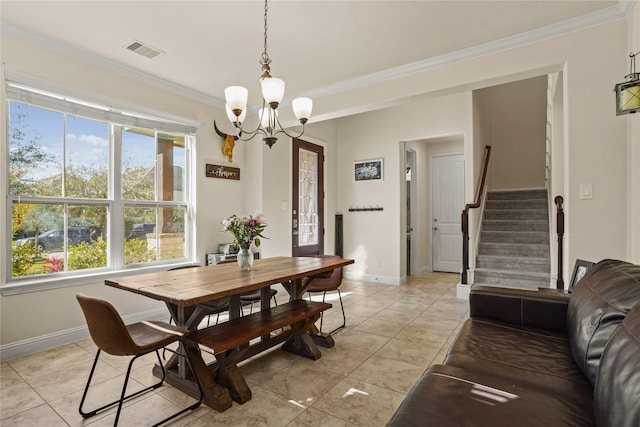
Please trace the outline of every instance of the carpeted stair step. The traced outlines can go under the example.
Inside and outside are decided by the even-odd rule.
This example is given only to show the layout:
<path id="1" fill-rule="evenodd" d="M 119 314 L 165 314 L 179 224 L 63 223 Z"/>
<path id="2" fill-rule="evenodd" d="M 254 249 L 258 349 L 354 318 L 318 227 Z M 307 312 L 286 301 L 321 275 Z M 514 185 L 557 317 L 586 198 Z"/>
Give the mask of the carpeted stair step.
<path id="1" fill-rule="evenodd" d="M 478 255 L 475 268 L 487 270 L 502 270 L 524 272 L 549 273 L 550 269 L 550 258 L 543 258 L 504 256 L 482 255 Z"/>
<path id="2" fill-rule="evenodd" d="M 513 231 L 481 231 L 481 241 L 489 243 L 510 243 L 533 244 L 548 244 L 549 240 L 549 235 L 547 232 Z"/>
<path id="3" fill-rule="evenodd" d="M 487 200 L 511 200 L 538 199 L 542 199 L 547 200 L 547 189 L 534 189 L 532 190 L 517 190 L 495 191 L 489 192 L 487 196 Z"/>
<path id="4" fill-rule="evenodd" d="M 521 190 L 499 191 L 488 193 L 483 219 L 474 274 L 474 283 L 492 286 L 500 286 L 530 289 L 550 286 L 550 257 L 548 195 L 546 190 L 536 189 L 532 190 Z"/>
<path id="5" fill-rule="evenodd" d="M 487 270 L 477 268 L 474 273 L 474 284 L 504 286 L 527 289 L 537 289 L 540 287 L 550 287 L 550 277 L 549 273 L 526 273 L 501 270 Z"/>
<path id="6" fill-rule="evenodd" d="M 548 233 L 548 219 L 542 220 L 490 220 L 484 219 L 482 227 L 482 231 L 508 231 L 531 232 L 535 231 Z"/>
<path id="7" fill-rule="evenodd" d="M 523 257 L 530 256 L 528 257 L 542 258 L 550 256 L 549 252 L 550 250 L 548 244 L 527 244 L 505 243 L 491 243 L 481 242 L 479 245 L 478 255 L 490 255 Z"/>
<path id="8" fill-rule="evenodd" d="M 490 210 L 512 210 L 535 209 L 540 209 L 547 210 L 547 199 L 522 199 L 504 200 L 500 199 L 498 200 L 487 200 L 485 207 L 485 209 Z"/>
<path id="9" fill-rule="evenodd" d="M 485 209 L 484 214 L 484 219 L 489 220 L 548 220 L 548 213 L 547 209 L 521 209 L 505 210 L 499 209 L 497 210 Z"/>

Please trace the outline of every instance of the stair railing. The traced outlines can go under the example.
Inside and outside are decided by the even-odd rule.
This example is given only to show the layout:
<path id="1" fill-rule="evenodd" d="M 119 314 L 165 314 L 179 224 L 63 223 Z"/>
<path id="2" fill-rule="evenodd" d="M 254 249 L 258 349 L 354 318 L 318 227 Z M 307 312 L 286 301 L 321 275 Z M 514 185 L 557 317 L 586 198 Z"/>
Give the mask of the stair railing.
<path id="1" fill-rule="evenodd" d="M 557 276 L 556 289 L 564 289 L 563 270 L 563 247 L 564 225 L 563 197 L 558 195 L 554 199 L 557 208 L 556 217 L 557 239 Z"/>
<path id="2" fill-rule="evenodd" d="M 480 184 L 478 188 L 477 195 L 475 203 L 466 204 L 461 216 L 461 224 L 463 241 L 462 244 L 463 251 L 462 258 L 463 264 L 461 274 L 461 284 L 468 284 L 469 256 L 469 210 L 480 207 L 483 197 L 486 183 L 486 179 L 491 151 L 491 146 L 487 145 L 486 148 L 485 157 Z"/>

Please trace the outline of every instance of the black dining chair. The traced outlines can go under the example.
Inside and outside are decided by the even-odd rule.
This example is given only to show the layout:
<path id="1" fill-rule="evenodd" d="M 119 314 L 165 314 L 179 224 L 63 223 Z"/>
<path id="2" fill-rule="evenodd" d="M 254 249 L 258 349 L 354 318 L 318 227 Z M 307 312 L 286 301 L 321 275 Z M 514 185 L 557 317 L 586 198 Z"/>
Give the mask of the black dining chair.
<path id="1" fill-rule="evenodd" d="M 98 413 L 117 405 L 114 427 L 117 426 L 124 401 L 159 387 L 164 383 L 166 373 L 159 352 L 161 348 L 182 356 L 191 369 L 188 358 L 177 351 L 166 347 L 178 341 L 189 332 L 164 322 L 146 321 L 125 325 L 121 317 L 113 306 L 107 301 L 79 294 L 76 297 L 84 314 L 91 337 L 98 348 L 79 406 L 79 411 L 83 418 L 88 418 Z M 102 351 L 115 356 L 131 356 L 119 399 L 87 412 L 83 408 L 100 355 Z M 150 352 L 155 352 L 163 375 L 160 381 L 150 386 L 126 395 L 127 386 L 134 361 Z M 196 403 L 191 405 L 156 423 L 154 427 L 162 424 L 188 411 L 196 409 L 201 404 L 203 397 L 202 387 L 196 376 L 200 396 Z"/>
<path id="2" fill-rule="evenodd" d="M 243 307 L 246 305 L 250 305 L 250 315 L 252 312 L 254 302 L 255 303 L 259 303 L 261 300 L 261 290 L 258 290 L 245 294 L 240 295 L 240 300 Z M 270 289 L 270 298 L 273 299 L 274 304 L 277 306 L 277 302 L 276 297 L 278 291 L 274 289 Z M 218 262 L 217 264 L 235 263 L 238 261 L 233 259 L 223 260 Z"/>
<path id="3" fill-rule="evenodd" d="M 323 292 L 323 297 L 322 302 L 325 303 L 326 293 L 332 291 L 337 291 L 339 297 L 342 313 L 343 323 L 329 333 L 332 334 L 338 330 L 346 326 L 346 318 L 341 293 L 339 288 L 342 283 L 343 269 L 340 267 L 334 269 L 329 277 L 323 278 L 314 278 L 307 289 L 310 297 L 312 293 L 316 293 Z M 318 255 L 315 257 L 324 258 L 341 259 L 341 257 L 333 255 Z M 322 311 L 320 319 L 320 333 L 322 330 L 324 313 Z"/>

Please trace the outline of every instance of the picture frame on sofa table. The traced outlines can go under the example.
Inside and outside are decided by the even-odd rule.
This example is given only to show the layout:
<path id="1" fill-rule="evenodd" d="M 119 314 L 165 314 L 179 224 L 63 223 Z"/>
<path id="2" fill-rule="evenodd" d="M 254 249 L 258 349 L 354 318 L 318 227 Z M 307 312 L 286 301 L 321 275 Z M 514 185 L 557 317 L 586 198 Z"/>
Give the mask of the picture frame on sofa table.
<path id="1" fill-rule="evenodd" d="M 573 288 L 577 283 L 587 272 L 594 264 L 594 262 L 587 261 L 579 259 L 576 259 L 576 261 L 571 279 L 569 286 L 569 292 L 571 292 Z"/>

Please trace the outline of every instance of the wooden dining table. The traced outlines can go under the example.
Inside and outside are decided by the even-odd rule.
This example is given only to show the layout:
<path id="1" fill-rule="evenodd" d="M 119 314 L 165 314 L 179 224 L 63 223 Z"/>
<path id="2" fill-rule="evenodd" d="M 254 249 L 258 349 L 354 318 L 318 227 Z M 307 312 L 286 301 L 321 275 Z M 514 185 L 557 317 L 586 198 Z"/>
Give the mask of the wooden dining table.
<path id="1" fill-rule="evenodd" d="M 127 276 L 104 280 L 106 285 L 149 297 L 165 303 L 172 319 L 177 326 L 199 333 L 198 326 L 213 306 L 229 306 L 229 322 L 241 320 L 241 306 L 240 295 L 261 290 L 261 313 L 276 310 L 270 306 L 270 285 L 281 284 L 289 295 L 291 302 L 301 299 L 307 288 L 315 278 L 328 276 L 333 270 L 354 263 L 352 259 L 311 257 L 275 257 L 255 260 L 252 271 L 241 271 L 236 263 L 222 264 Z M 181 350 L 189 357 L 194 373 L 189 369 L 187 363 L 181 363 L 181 356 L 174 356 L 166 363 L 164 371 L 157 364 L 154 368 L 154 375 L 159 376 L 166 375 L 166 382 L 194 397 L 200 394 L 194 376 L 198 378 L 204 392 L 203 403 L 219 411 L 223 411 L 231 407 L 231 398 L 243 403 L 251 398 L 250 390 L 236 368 L 223 384 L 218 384 L 220 368 L 215 362 L 205 363 L 200 348 L 187 340 L 180 343 Z M 304 330 L 292 328 L 277 334 L 265 334 L 258 338 L 258 342 L 242 344 L 243 351 L 237 353 L 235 363 L 257 354 L 278 344 L 297 338 L 294 345 L 289 345 L 285 349 L 312 359 L 320 358 L 320 353 L 316 346 L 334 347 L 335 343 L 331 335 L 320 333 L 314 323 L 310 321 Z M 291 334 L 305 334 L 302 339 Z"/>

